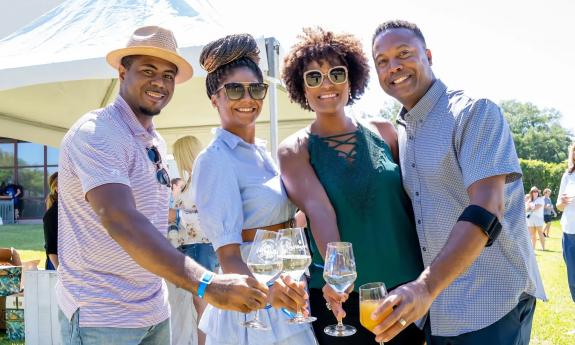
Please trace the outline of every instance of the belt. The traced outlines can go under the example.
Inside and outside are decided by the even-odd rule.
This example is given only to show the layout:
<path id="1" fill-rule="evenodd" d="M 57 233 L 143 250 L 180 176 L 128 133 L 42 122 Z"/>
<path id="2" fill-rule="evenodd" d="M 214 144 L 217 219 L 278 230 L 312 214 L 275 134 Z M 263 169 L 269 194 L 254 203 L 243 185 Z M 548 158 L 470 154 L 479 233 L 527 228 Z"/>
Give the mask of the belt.
<path id="1" fill-rule="evenodd" d="M 295 227 L 295 219 L 290 219 L 290 220 L 280 223 L 272 225 L 259 227 L 250 229 L 242 229 L 242 238 L 243 242 L 253 242 L 254 239 L 258 230 L 265 230 L 275 232 L 277 232 L 282 229 L 291 228 Z"/>

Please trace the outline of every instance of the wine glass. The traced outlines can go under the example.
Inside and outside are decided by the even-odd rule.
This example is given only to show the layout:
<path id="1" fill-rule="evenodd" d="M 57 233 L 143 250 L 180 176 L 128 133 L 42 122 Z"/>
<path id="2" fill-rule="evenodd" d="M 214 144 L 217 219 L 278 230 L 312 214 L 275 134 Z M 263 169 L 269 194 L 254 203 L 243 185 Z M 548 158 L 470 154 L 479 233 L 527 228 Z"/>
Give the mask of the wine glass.
<path id="1" fill-rule="evenodd" d="M 374 328 L 390 314 L 393 310 L 391 307 L 383 313 L 383 315 L 377 320 L 372 320 L 371 315 L 379 306 L 387 294 L 387 291 L 384 283 L 380 282 L 376 282 L 372 283 L 367 283 L 359 287 L 360 309 L 360 324 L 367 329 L 372 332 Z M 379 345 L 385 345 L 382 340 Z"/>
<path id="2" fill-rule="evenodd" d="M 256 279 L 263 284 L 267 284 L 275 280 L 282 270 L 282 260 L 279 254 L 279 244 L 278 246 L 279 233 L 258 229 L 250 250 L 246 264 Z M 256 311 L 254 319 L 241 324 L 246 327 L 261 330 L 268 330 L 271 328 L 259 320 L 259 311 Z"/>
<path id="3" fill-rule="evenodd" d="M 280 237 L 279 241 L 280 245 L 280 254 L 283 264 L 283 271 L 293 279 L 299 282 L 304 273 L 311 263 L 311 258 L 303 228 L 289 228 L 280 230 Z M 288 323 L 293 324 L 299 324 L 310 323 L 316 320 L 318 318 L 311 316 L 306 317 L 305 318 L 299 307 L 297 313 L 294 318 L 288 320 Z"/>
<path id="4" fill-rule="evenodd" d="M 324 271 L 323 275 L 325 282 L 338 293 L 344 293 L 353 284 L 357 277 L 354 255 L 351 242 L 330 242 L 327 246 L 327 250 L 325 258 Z M 331 325 L 324 328 L 324 332 L 329 335 L 339 337 L 350 336 L 356 333 L 356 328 L 352 326 L 343 324 L 339 319 L 337 325 Z"/>

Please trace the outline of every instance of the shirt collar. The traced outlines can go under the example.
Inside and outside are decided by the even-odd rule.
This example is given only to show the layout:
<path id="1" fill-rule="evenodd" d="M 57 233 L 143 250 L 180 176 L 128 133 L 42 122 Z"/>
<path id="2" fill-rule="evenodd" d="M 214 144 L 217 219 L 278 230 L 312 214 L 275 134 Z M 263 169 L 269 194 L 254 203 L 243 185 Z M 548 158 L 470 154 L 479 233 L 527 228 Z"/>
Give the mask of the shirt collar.
<path id="1" fill-rule="evenodd" d="M 131 108 L 123 98 L 119 94 L 112 105 L 120 114 L 121 118 L 128 127 L 132 134 L 137 137 L 144 137 L 144 139 L 153 139 L 155 136 L 155 127 L 153 124 L 147 131 L 138 120 L 135 114 Z"/>
<path id="2" fill-rule="evenodd" d="M 400 113 L 400 117 L 407 122 L 422 120 L 424 120 L 429 112 L 431 112 L 433 108 L 442 95 L 444 95 L 447 87 L 440 79 L 436 79 L 429 89 L 425 94 L 416 104 L 412 109 L 408 111 L 404 108 L 402 108 Z"/>
<path id="3" fill-rule="evenodd" d="M 255 143 L 253 144 L 248 143 L 238 136 L 222 128 L 216 128 L 214 132 L 215 137 L 221 140 L 231 149 L 235 149 L 238 145 L 246 147 L 250 147 L 254 146 L 260 149 L 266 147 L 267 143 L 266 141 L 258 138 L 255 139 Z"/>

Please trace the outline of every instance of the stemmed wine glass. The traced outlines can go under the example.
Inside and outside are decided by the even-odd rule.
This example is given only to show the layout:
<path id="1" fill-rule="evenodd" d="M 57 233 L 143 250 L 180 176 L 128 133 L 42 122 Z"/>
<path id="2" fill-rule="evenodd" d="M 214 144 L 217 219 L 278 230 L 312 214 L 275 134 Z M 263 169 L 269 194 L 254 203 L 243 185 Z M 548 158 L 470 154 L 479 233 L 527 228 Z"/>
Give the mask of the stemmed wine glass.
<path id="1" fill-rule="evenodd" d="M 355 261 L 351 242 L 330 242 L 327 246 L 327 250 L 325 258 L 324 271 L 323 275 L 325 282 L 338 293 L 344 293 L 353 284 L 357 277 Z M 331 325 L 324 328 L 324 332 L 329 335 L 339 337 L 350 336 L 356 333 L 356 328 L 349 325 L 344 325 L 340 319 L 336 325 Z"/>
<path id="2" fill-rule="evenodd" d="M 299 282 L 305 271 L 311 263 L 311 258 L 303 228 L 289 228 L 280 230 L 280 237 L 279 241 L 280 245 L 280 254 L 283 264 L 283 271 L 293 279 Z M 311 323 L 318 318 L 311 316 L 305 317 L 299 307 L 297 313 L 294 318 L 288 320 L 288 323 L 293 324 Z"/>
<path id="3" fill-rule="evenodd" d="M 273 281 L 282 272 L 282 260 L 279 254 L 279 244 L 278 246 L 279 233 L 258 229 L 250 250 L 246 264 L 256 279 L 263 284 L 267 284 Z M 268 330 L 271 328 L 259 320 L 259 311 L 256 311 L 254 319 L 242 323 L 243 326 L 250 328 L 261 330 Z"/>
<path id="4" fill-rule="evenodd" d="M 390 307 L 378 320 L 372 320 L 371 315 L 379 306 L 387 294 L 387 291 L 384 283 L 380 282 L 376 282 L 372 283 L 367 283 L 359 287 L 360 309 L 360 323 L 367 329 L 372 332 L 374 328 L 390 314 L 394 310 Z M 384 345 L 383 340 L 378 344 Z"/>

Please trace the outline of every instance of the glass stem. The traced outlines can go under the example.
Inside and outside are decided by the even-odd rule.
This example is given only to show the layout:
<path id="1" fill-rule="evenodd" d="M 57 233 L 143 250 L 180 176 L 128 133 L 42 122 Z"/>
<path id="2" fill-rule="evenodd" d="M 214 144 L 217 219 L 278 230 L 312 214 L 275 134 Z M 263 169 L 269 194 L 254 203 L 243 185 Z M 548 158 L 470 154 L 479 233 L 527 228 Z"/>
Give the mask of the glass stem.
<path id="1" fill-rule="evenodd" d="M 341 331 L 344 328 L 342 320 L 338 320 L 338 322 L 336 328 Z"/>
<path id="2" fill-rule="evenodd" d="M 303 314 L 302 309 L 298 304 L 297 309 L 297 310 L 296 314 L 295 319 L 301 319 L 303 318 Z M 301 278 L 301 276 L 297 281 L 297 283 L 299 283 Z"/>

